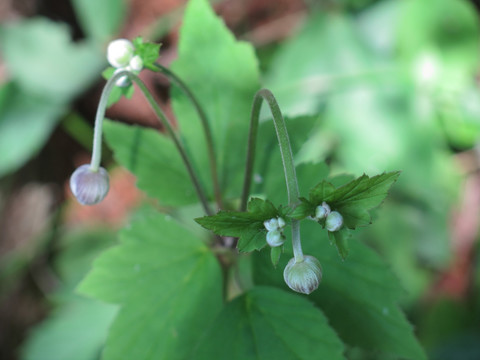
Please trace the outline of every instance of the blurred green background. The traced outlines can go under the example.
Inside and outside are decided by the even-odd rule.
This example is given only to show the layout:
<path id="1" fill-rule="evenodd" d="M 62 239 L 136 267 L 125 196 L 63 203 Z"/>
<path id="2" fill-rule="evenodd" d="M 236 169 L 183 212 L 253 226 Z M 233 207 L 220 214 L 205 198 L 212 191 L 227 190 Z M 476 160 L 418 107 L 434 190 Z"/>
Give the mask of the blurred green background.
<path id="1" fill-rule="evenodd" d="M 359 237 L 386 258 L 405 288 L 404 308 L 431 359 L 480 359 L 480 266 L 479 262 L 480 158 L 480 66 L 479 5 L 468 0 L 215 0 L 215 8 L 238 37 L 255 44 L 263 76 L 262 83 L 274 92 L 285 115 L 319 114 L 319 125 L 301 149 L 301 159 L 329 163 L 332 173 L 374 174 L 399 169 L 403 172 L 388 201 L 379 209 L 376 224 L 361 231 Z M 73 294 L 73 289 L 90 267 L 93 257 L 113 243 L 116 230 L 145 198 L 135 189 L 133 177 L 118 167 L 112 174 L 112 190 L 106 202 L 86 210 L 73 203 L 66 185 L 74 167 L 89 160 L 92 120 L 103 82 L 100 75 L 105 65 L 104 48 L 111 38 L 141 36 L 163 43 L 161 62 L 167 65 L 176 56 L 177 33 L 185 1 L 59 0 L 3 0 L 0 11 L 0 359 L 98 360 L 104 338 L 117 309 Z M 122 121 L 156 127 L 155 121 L 139 97 L 122 101 L 110 109 L 108 116 Z M 170 112 L 167 81 L 144 74 L 144 79 L 156 92 L 157 99 Z M 352 359 L 385 359 L 350 348 L 347 356 Z M 104 163 L 115 169 L 110 153 L 104 152 Z"/>

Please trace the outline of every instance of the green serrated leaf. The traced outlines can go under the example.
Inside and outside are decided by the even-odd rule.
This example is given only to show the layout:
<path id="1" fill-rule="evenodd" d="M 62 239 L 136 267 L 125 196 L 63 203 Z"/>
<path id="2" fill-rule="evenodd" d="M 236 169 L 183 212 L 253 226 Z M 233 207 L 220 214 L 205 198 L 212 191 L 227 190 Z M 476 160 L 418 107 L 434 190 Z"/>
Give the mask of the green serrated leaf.
<path id="1" fill-rule="evenodd" d="M 314 215 L 315 209 L 316 206 L 314 205 L 304 198 L 300 198 L 301 203 L 298 206 L 297 205 L 293 211 L 289 216 L 290 217 L 297 220 L 301 220 L 309 216 L 310 216 Z"/>
<path id="2" fill-rule="evenodd" d="M 228 303 L 201 340 L 200 346 L 193 351 L 191 358 L 195 360 L 227 359 L 236 360 L 254 359 L 263 360 L 316 360 L 320 359 L 337 360 L 345 359 L 343 355 L 344 348 L 342 343 L 329 326 L 323 314 L 308 301 L 302 297 L 273 288 L 263 287 L 256 287 L 245 294 Z"/>
<path id="3" fill-rule="evenodd" d="M 331 183 L 324 180 L 321 182 L 312 189 L 310 190 L 309 197 L 311 202 L 317 205 L 320 205 L 324 199 L 328 198 L 331 194 L 335 192 L 335 187 Z"/>
<path id="4" fill-rule="evenodd" d="M 328 232 L 328 236 L 330 240 L 330 242 L 336 246 L 338 254 L 339 254 L 343 261 L 347 257 L 349 250 L 349 241 L 348 241 L 351 236 L 351 235 L 348 230 L 349 229 L 344 228 L 340 230 L 335 232 Z"/>
<path id="5" fill-rule="evenodd" d="M 348 258 L 344 261 L 338 256 L 335 247 L 329 244 L 323 231 L 319 231 L 318 225 L 312 222 L 303 222 L 302 227 L 302 241 L 305 253 L 317 257 L 322 265 L 324 275 L 319 288 L 309 295 L 309 299 L 315 302 L 328 318 L 330 323 L 343 341 L 352 346 L 360 347 L 368 351 L 377 351 L 407 359 L 415 360 L 426 359 L 425 354 L 414 334 L 412 328 L 397 304 L 404 293 L 397 279 L 376 253 L 358 241 L 350 241 L 350 250 Z M 260 285 L 273 285 L 287 289 L 283 279 L 283 270 L 290 256 L 283 256 L 276 270 L 270 266 L 268 256 L 264 252 L 254 253 L 254 282 Z"/>
<path id="6" fill-rule="evenodd" d="M 133 44 L 135 48 L 135 54 L 140 56 L 143 61 L 143 67 L 156 71 L 154 64 L 158 60 L 161 44 L 154 43 L 148 42 L 144 42 L 143 37 L 138 37 L 133 40 Z"/>
<path id="7" fill-rule="evenodd" d="M 138 360 L 159 359 L 169 359 L 176 360 L 185 359 L 201 333 L 215 317 L 222 306 L 222 288 L 221 271 L 217 260 L 200 239 L 169 217 L 161 214 L 156 214 L 132 223 L 130 227 L 120 232 L 120 244 L 102 254 L 95 263 L 93 269 L 79 287 L 80 292 L 104 301 L 121 305 L 121 309 L 111 328 L 103 353 L 103 360 L 134 359 Z"/>
<path id="8" fill-rule="evenodd" d="M 117 307 L 102 302 L 81 298 L 77 298 L 51 314 L 49 318 L 33 329 L 22 350 L 22 360 L 97 360 L 108 333 L 109 328 L 117 312 Z"/>
<path id="9" fill-rule="evenodd" d="M 264 221 L 276 217 L 281 216 L 281 214 L 270 201 L 257 198 L 252 198 L 247 205 L 248 212 L 221 211 L 214 215 L 195 219 L 195 221 L 205 228 L 210 230 L 218 235 L 238 237 L 239 239 L 237 246 L 240 252 L 247 252 L 263 248 L 266 244 L 266 231 L 263 224 Z"/>
<path id="10" fill-rule="evenodd" d="M 195 191 L 180 156 L 171 140 L 157 131 L 136 126 L 130 126 L 106 120 L 104 124 L 105 139 L 114 152 L 115 159 L 137 176 L 137 186 L 150 196 L 157 198 L 162 205 L 173 206 L 192 204 L 197 202 Z"/>
<path id="11" fill-rule="evenodd" d="M 270 253 L 271 262 L 275 268 L 277 266 L 283 252 L 283 244 L 282 246 L 272 247 Z"/>
<path id="12" fill-rule="evenodd" d="M 345 225 L 350 229 L 354 229 L 358 226 L 365 226 L 371 223 L 371 218 L 368 210 L 380 205 L 385 198 L 389 189 L 398 178 L 400 174 L 398 171 L 386 173 L 372 177 L 364 175 L 336 189 L 330 183 L 323 181 L 310 191 L 310 202 L 320 205 L 324 200 L 333 210 L 338 211 L 343 217 Z"/>
<path id="13" fill-rule="evenodd" d="M 260 88 L 258 64 L 253 46 L 245 42 L 237 41 L 206 0 L 191 0 L 186 8 L 179 41 L 178 58 L 171 66 L 172 71 L 186 83 L 205 110 L 211 127 L 217 158 L 220 185 L 223 191 L 230 196 L 237 196 L 242 184 L 245 161 L 245 145 L 247 141 L 250 111 L 254 94 Z M 203 183 L 211 184 L 207 149 L 201 124 L 191 103 L 179 89 L 174 86 L 172 93 L 172 105 L 183 136 L 194 160 L 200 170 Z"/>

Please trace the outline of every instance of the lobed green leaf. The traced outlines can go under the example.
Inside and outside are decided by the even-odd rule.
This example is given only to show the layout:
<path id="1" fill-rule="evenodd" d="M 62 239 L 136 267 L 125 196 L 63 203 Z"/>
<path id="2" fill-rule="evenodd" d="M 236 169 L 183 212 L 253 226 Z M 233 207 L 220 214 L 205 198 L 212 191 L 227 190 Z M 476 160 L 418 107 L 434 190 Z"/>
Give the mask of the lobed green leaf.
<path id="1" fill-rule="evenodd" d="M 136 221 L 120 234 L 120 245 L 105 252 L 96 261 L 93 269 L 79 287 L 79 292 L 107 302 L 118 304 L 122 306 L 109 332 L 102 359 L 107 360 L 137 360 L 158 359 L 181 360 L 185 359 L 202 331 L 215 317 L 222 305 L 222 284 L 221 271 L 217 260 L 200 239 L 169 217 L 161 214 L 155 214 Z"/>
<path id="2" fill-rule="evenodd" d="M 228 303 L 205 334 L 199 346 L 192 355 L 192 359 L 197 360 L 225 359 L 238 360 L 252 359 L 265 360 L 316 360 L 320 359 L 337 360 L 345 359 L 343 355 L 344 348 L 342 343 L 329 325 L 322 312 L 305 299 L 301 297 L 278 289 L 266 287 L 256 287 L 229 303 Z"/>

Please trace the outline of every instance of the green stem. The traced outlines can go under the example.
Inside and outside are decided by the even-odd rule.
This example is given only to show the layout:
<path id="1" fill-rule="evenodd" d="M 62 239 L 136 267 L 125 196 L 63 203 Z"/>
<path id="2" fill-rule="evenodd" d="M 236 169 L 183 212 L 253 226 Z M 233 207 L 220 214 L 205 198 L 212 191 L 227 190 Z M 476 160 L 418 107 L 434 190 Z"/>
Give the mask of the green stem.
<path id="1" fill-rule="evenodd" d="M 214 148 L 214 143 L 212 133 L 206 113 L 190 89 L 179 77 L 167 68 L 157 63 L 154 66 L 171 81 L 179 87 L 185 94 L 193 105 L 200 119 L 203 129 L 207 145 L 207 148 L 210 165 L 210 169 L 213 185 L 215 199 L 218 207 L 222 209 L 222 197 L 218 177 L 217 165 Z"/>
<path id="2" fill-rule="evenodd" d="M 128 71 L 120 71 L 108 80 L 103 90 L 97 111 L 95 122 L 94 143 L 91 165 L 92 171 L 97 171 L 100 164 L 101 152 L 102 125 L 110 93 L 115 85 L 116 81 L 125 75 L 138 86 L 146 98 L 159 120 L 165 128 L 172 139 L 179 152 L 199 198 L 205 211 L 209 215 L 213 214 L 210 208 L 207 199 L 184 148 L 163 111 L 160 108 L 144 83 L 140 79 L 138 76 Z"/>
<path id="3" fill-rule="evenodd" d="M 261 89 L 255 95 L 252 108 L 249 134 L 246 166 L 244 184 L 241 201 L 241 211 L 245 211 L 250 191 L 256 148 L 256 141 L 258 129 L 260 111 L 263 100 L 265 100 L 269 106 L 272 114 L 277 137 L 280 148 L 285 177 L 288 196 L 289 205 L 292 206 L 298 201 L 299 195 L 298 185 L 291 147 L 288 134 L 283 116 L 274 95 L 267 89 Z M 292 219 L 292 242 L 293 250 L 296 262 L 300 262 L 304 260 L 303 252 L 301 246 L 299 221 Z"/>

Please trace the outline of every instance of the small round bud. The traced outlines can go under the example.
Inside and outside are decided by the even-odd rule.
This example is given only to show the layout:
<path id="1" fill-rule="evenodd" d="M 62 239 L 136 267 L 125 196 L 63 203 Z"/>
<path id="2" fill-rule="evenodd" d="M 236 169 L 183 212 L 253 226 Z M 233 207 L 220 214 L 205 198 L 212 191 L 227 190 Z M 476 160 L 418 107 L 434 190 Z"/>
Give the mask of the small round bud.
<path id="1" fill-rule="evenodd" d="M 104 199 L 108 192 L 109 188 L 109 177 L 107 171 L 101 167 L 96 171 L 92 171 L 89 164 L 85 164 L 76 169 L 70 179 L 70 187 L 72 192 L 81 205 L 93 205 L 98 203 Z"/>
<path id="2" fill-rule="evenodd" d="M 285 227 L 286 223 L 284 219 L 280 217 L 277 218 L 278 226 L 281 229 Z"/>
<path id="3" fill-rule="evenodd" d="M 131 82 L 128 76 L 126 74 L 125 76 L 121 76 L 117 81 L 116 79 L 115 85 L 121 87 L 127 87 L 131 85 Z M 122 71 L 128 70 L 124 68 L 119 68 L 115 70 L 114 75 Z"/>
<path id="4" fill-rule="evenodd" d="M 269 231 L 277 230 L 279 226 L 278 221 L 278 220 L 279 219 L 274 218 L 264 221 L 264 227 Z"/>
<path id="5" fill-rule="evenodd" d="M 328 214 L 327 215 L 327 210 L 324 206 L 320 205 L 318 206 L 317 207 L 315 213 L 315 219 L 317 219 L 317 220 L 325 218 Z"/>
<path id="6" fill-rule="evenodd" d="M 113 41 L 108 45 L 107 52 L 107 58 L 109 63 L 114 67 L 118 68 L 127 66 L 132 58 L 134 53 L 134 46 L 129 40 L 125 39 L 118 39 Z"/>
<path id="7" fill-rule="evenodd" d="M 141 57 L 137 55 L 130 60 L 129 64 L 129 68 L 134 71 L 141 71 L 143 68 L 143 61 Z"/>
<path id="8" fill-rule="evenodd" d="M 279 230 L 270 230 L 272 231 L 268 231 L 266 238 L 268 244 L 272 247 L 277 247 L 283 245 L 285 239 L 284 238 Z"/>
<path id="9" fill-rule="evenodd" d="M 325 226 L 328 231 L 333 232 L 337 231 L 342 227 L 343 223 L 343 218 L 341 214 L 336 211 L 332 211 L 327 217 L 326 219 Z"/>
<path id="10" fill-rule="evenodd" d="M 285 268 L 284 273 L 284 279 L 286 283 L 292 290 L 305 294 L 309 294 L 317 289 L 322 278 L 322 270 L 320 262 L 313 256 L 305 255 L 303 261 L 297 263 L 294 257 L 291 259 Z"/>

